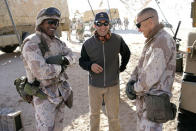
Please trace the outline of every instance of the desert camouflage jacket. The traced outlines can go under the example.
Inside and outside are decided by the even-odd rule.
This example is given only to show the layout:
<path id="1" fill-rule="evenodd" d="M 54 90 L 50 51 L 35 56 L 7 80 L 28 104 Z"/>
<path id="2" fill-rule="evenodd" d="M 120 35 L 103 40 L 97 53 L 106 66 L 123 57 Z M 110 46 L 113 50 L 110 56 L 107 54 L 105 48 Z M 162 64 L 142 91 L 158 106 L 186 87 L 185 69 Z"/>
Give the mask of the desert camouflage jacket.
<path id="1" fill-rule="evenodd" d="M 62 72 L 61 66 L 60 65 L 52 64 L 47 64 L 45 60 L 47 58 L 51 56 L 58 55 L 58 54 L 65 55 L 67 59 L 68 58 L 70 65 L 74 63 L 74 59 L 72 51 L 67 47 L 65 43 L 60 40 L 59 38 L 55 37 L 52 39 L 45 34 L 40 32 L 36 31 L 37 32 L 27 37 L 24 41 L 24 46 L 22 49 L 22 57 L 24 62 L 24 66 L 26 71 L 27 79 L 28 77 L 28 82 L 32 83 L 35 79 L 39 81 L 40 82 L 40 86 L 43 92 L 47 94 L 50 101 L 57 104 L 63 99 L 59 97 L 59 92 L 63 91 L 64 86 L 68 86 L 62 83 L 68 79 L 66 72 Z M 46 42 L 49 50 L 44 53 L 44 57 L 43 55 L 38 44 L 41 42 L 40 37 L 45 40 L 45 44 Z"/>
<path id="2" fill-rule="evenodd" d="M 164 93 L 167 93 L 170 97 L 171 95 L 171 87 L 172 87 L 175 75 L 176 63 L 176 46 L 175 42 L 171 36 L 164 30 L 162 25 L 161 24 L 157 26 L 153 32 L 151 32 L 151 36 L 147 39 L 141 56 L 138 64 L 132 73 L 131 77 L 131 81 L 132 80 L 138 81 L 134 84 L 134 89 L 137 93 L 137 95 L 141 95 L 142 96 L 146 93 L 157 95 Z"/>

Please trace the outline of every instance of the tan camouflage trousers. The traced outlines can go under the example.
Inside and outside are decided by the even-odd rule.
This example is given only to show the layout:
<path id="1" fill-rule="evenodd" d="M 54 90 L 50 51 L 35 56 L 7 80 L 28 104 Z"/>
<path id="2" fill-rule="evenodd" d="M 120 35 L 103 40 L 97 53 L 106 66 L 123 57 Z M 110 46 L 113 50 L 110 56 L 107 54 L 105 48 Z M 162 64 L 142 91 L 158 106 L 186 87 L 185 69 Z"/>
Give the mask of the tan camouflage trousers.
<path id="1" fill-rule="evenodd" d="M 52 103 L 46 99 L 47 100 L 42 100 L 37 97 L 34 97 L 33 103 L 34 102 L 35 113 L 36 125 L 37 131 L 62 131 L 63 129 L 64 109 L 65 105 L 62 101 L 59 105 L 57 105 Z"/>
<path id="2" fill-rule="evenodd" d="M 109 131 L 120 131 L 119 113 L 119 85 L 111 86 L 113 87 L 101 88 L 94 87 L 90 85 L 89 86 L 88 91 L 89 95 L 90 107 L 90 131 L 99 131 L 100 123 L 100 110 L 102 106 L 103 98 L 103 94 L 104 96 L 104 98 L 106 110 L 108 118 L 109 127 Z"/>
<path id="3" fill-rule="evenodd" d="M 137 97 L 136 101 L 137 115 L 137 131 L 162 131 L 162 124 L 156 123 L 148 120 L 146 116 L 146 111 L 144 111 L 145 109 L 145 105 L 143 97 L 139 98 Z"/>

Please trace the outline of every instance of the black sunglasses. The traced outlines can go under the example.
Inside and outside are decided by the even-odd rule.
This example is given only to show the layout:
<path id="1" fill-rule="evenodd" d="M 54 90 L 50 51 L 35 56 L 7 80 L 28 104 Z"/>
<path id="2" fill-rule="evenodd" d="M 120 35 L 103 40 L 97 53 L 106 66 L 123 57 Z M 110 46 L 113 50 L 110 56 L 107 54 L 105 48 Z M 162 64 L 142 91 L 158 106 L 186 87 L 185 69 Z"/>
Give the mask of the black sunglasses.
<path id="1" fill-rule="evenodd" d="M 150 17 L 149 17 L 143 20 L 136 24 L 137 28 L 139 29 L 141 27 L 141 23 L 151 18 L 153 18 L 153 16 L 152 16 Z"/>
<path id="2" fill-rule="evenodd" d="M 47 23 L 51 25 L 54 24 L 55 26 L 59 26 L 59 21 L 57 20 L 49 19 L 48 18 Z"/>
<path id="3" fill-rule="evenodd" d="M 108 26 L 109 24 L 109 22 L 105 22 L 103 23 L 99 22 L 95 22 L 95 25 L 99 27 L 103 26 L 101 25 Z"/>

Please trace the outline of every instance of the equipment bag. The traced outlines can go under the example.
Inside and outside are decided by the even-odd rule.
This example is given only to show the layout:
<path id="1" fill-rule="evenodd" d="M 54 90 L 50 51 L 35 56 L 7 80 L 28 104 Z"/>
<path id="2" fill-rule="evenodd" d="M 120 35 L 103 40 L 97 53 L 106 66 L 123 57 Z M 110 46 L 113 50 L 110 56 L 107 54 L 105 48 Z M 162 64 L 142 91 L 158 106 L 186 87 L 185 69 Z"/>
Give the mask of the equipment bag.
<path id="1" fill-rule="evenodd" d="M 25 101 L 29 103 L 31 103 L 34 95 L 35 96 L 36 96 L 40 98 L 41 99 L 46 99 L 47 97 L 47 95 L 42 91 L 41 90 L 39 87 L 39 83 L 40 85 L 39 81 L 37 81 L 35 80 L 32 84 L 28 82 L 28 80 L 26 76 L 24 76 L 17 78 L 14 82 L 15 87 L 16 85 L 16 89 L 18 93 L 23 99 Z"/>
<path id="2" fill-rule="evenodd" d="M 31 103 L 33 98 L 33 96 L 31 95 L 27 95 L 29 94 L 25 93 L 24 88 L 27 81 L 27 77 L 25 76 L 21 76 L 23 77 L 17 78 L 14 82 L 15 87 L 16 85 L 16 89 L 18 93 L 23 99 L 25 102 Z"/>
<path id="3" fill-rule="evenodd" d="M 65 102 L 65 103 L 68 108 L 72 108 L 73 104 L 73 91 L 71 89 L 71 93 Z"/>
<path id="4" fill-rule="evenodd" d="M 67 81 L 64 81 L 62 84 L 62 88 L 59 88 L 60 93 L 62 96 L 65 104 L 68 108 L 72 108 L 73 102 L 73 93 L 72 89 Z"/>
<path id="5" fill-rule="evenodd" d="M 153 95 L 147 94 L 146 96 L 145 94 L 144 100 L 146 105 L 147 119 L 149 119 L 151 121 L 158 123 L 164 123 L 170 120 L 176 119 L 175 118 L 177 110 L 176 105 L 170 102 L 169 96 L 167 94 L 163 94 L 156 96 L 158 95 Z"/>

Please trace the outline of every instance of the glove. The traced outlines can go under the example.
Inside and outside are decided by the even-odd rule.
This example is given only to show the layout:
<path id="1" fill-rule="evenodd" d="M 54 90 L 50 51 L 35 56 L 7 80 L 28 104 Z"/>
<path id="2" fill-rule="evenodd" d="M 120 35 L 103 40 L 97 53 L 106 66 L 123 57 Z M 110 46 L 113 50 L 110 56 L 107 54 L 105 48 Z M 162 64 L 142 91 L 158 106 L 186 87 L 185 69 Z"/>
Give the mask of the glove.
<path id="1" fill-rule="evenodd" d="M 119 70 L 121 71 L 119 72 L 123 72 L 126 68 L 126 67 L 121 65 Z"/>
<path id="2" fill-rule="evenodd" d="M 126 86 L 126 93 L 128 98 L 132 100 L 136 99 L 136 92 L 134 90 L 134 83 L 136 82 L 132 80 L 128 82 Z"/>
<path id="3" fill-rule="evenodd" d="M 55 64 L 63 66 L 63 67 L 69 65 L 69 62 L 65 56 L 61 55 L 57 55 L 55 56 L 51 56 L 46 59 L 46 63 L 49 64 Z"/>

